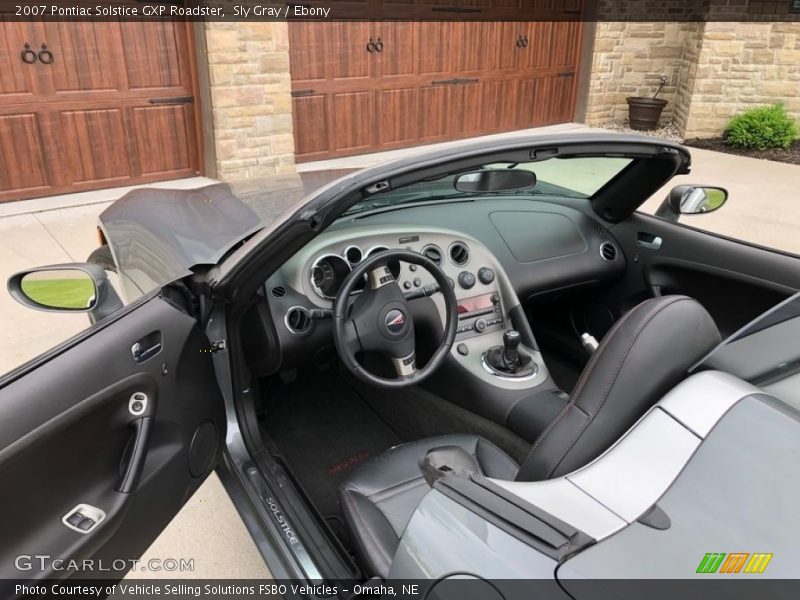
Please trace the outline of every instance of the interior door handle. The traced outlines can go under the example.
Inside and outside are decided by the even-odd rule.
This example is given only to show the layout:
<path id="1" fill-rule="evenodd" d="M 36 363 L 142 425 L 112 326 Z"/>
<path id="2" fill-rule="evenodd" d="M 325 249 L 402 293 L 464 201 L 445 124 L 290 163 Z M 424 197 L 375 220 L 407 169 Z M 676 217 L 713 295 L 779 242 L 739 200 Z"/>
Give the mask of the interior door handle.
<path id="1" fill-rule="evenodd" d="M 115 489 L 118 493 L 129 494 L 134 490 L 137 484 L 143 470 L 147 454 L 148 441 L 152 425 L 153 418 L 149 416 L 144 416 L 131 421 L 130 426 L 133 430 L 131 441 L 126 449 L 126 453 L 124 461 L 124 470 L 118 483 Z"/>
<path id="2" fill-rule="evenodd" d="M 659 236 L 643 232 L 639 232 L 637 235 L 636 244 L 637 246 L 653 250 L 660 250 L 664 240 Z"/>
<path id="3" fill-rule="evenodd" d="M 155 331 L 134 343 L 131 348 L 131 351 L 134 361 L 138 363 L 143 363 L 160 352 L 162 348 L 162 340 L 160 331 Z"/>

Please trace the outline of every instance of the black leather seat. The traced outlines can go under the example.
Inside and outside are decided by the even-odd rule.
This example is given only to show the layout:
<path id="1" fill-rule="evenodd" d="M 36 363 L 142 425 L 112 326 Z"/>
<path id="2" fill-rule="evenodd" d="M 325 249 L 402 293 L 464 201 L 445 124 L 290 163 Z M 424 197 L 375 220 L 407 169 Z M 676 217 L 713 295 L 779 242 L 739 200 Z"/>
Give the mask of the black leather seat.
<path id="1" fill-rule="evenodd" d="M 500 479 L 513 479 L 520 467 L 517 463 L 493 444 L 475 435 L 461 434 L 452 434 L 425 439 L 396 446 L 359 466 L 340 487 L 340 497 L 344 513 L 362 558 L 371 572 L 382 577 L 386 576 L 400 538 L 421 498 L 431 489 L 423 478 L 418 462 L 430 449 L 441 446 L 459 446 L 476 458 L 484 475 Z"/>
<path id="2" fill-rule="evenodd" d="M 386 576 L 400 538 L 419 502 L 429 489 L 419 469 L 419 460 L 432 448 L 447 445 L 459 445 L 476 458 L 484 475 L 497 479 L 535 481 L 561 476 L 586 465 L 613 444 L 656 402 L 685 377 L 688 369 L 720 342 L 720 335 L 710 315 L 696 300 L 683 296 L 666 296 L 645 301 L 624 315 L 607 334 L 583 371 L 569 401 L 537 439 L 521 467 L 492 443 L 473 435 L 452 435 L 426 439 L 397 446 L 361 465 L 340 487 L 343 510 L 363 560 L 373 575 Z"/>

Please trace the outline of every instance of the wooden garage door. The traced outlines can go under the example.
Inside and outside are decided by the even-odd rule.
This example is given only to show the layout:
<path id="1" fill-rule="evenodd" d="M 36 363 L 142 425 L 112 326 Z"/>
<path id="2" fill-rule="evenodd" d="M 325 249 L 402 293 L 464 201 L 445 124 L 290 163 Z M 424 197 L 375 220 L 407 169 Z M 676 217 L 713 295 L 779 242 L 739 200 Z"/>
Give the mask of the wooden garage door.
<path id="1" fill-rule="evenodd" d="M 0 22 L 0 201 L 4 201 L 133 184 L 193 175 L 199 172 L 198 130 L 195 119 L 192 41 L 188 24 L 164 20 L 145 22 Z M 22 60 L 27 43 L 31 51 Z"/>
<path id="2" fill-rule="evenodd" d="M 580 21 L 496 22 L 459 21 L 421 22 L 389 22 L 289 23 L 294 127 L 297 159 L 306 161 L 395 148 L 490 133 L 571 121 L 574 109 L 575 89 L 582 25 Z M 370 40 L 382 50 L 368 52 Z"/>

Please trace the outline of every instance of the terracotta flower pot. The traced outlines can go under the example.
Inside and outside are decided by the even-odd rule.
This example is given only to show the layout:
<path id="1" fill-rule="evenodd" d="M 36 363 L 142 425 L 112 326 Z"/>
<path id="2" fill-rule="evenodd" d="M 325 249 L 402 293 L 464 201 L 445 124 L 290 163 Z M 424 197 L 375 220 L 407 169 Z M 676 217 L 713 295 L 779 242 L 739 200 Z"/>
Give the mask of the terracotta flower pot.
<path id="1" fill-rule="evenodd" d="M 639 130 L 651 130 L 657 128 L 663 108 L 667 105 L 668 101 L 659 98 L 641 97 L 628 97 L 627 102 L 629 106 L 629 124 L 632 129 Z"/>

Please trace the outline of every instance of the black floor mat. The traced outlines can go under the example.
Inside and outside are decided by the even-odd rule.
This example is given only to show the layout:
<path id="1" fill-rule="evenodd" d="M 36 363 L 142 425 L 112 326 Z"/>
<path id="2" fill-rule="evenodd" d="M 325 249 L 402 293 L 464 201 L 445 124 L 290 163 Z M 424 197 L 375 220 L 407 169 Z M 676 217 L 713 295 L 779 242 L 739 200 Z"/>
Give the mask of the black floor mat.
<path id="1" fill-rule="evenodd" d="M 289 469 L 322 516 L 328 520 L 341 518 L 337 489 L 339 485 L 357 464 L 401 442 L 397 436 L 363 401 L 356 392 L 331 371 L 322 372 L 311 369 L 299 372 L 297 380 L 288 384 L 272 378 L 264 397 L 260 421 L 265 433 L 271 438 Z"/>

